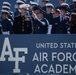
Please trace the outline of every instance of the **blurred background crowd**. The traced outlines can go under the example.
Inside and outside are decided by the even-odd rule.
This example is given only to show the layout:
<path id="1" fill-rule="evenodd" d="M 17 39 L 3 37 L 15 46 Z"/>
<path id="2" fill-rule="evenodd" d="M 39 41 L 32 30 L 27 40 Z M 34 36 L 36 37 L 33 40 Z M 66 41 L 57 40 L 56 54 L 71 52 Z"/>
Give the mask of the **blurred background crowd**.
<path id="1" fill-rule="evenodd" d="M 30 2 L 28 4 L 26 0 L 16 0 L 15 7 L 12 7 L 12 3 L 14 2 L 11 3 L 7 0 L 5 1 L 3 1 L 1 5 L 3 6 L 1 6 L 0 21 L 0 34 L 6 35 L 13 34 L 75 34 L 76 32 L 76 0 L 52 0 L 57 2 L 54 3 L 56 3 L 56 5 L 52 3 L 51 4 L 51 0 L 39 0 L 31 1 L 27 0 Z M 14 10 L 16 11 L 11 11 L 11 7 L 16 9 Z M 58 3 L 59 3 L 58 6 L 57 3 Z"/>

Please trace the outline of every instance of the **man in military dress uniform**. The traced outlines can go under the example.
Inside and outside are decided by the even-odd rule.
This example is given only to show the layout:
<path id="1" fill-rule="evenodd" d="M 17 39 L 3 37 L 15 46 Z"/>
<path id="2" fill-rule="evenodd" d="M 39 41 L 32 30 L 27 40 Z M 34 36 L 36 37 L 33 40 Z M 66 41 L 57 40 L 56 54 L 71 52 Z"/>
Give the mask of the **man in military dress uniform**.
<path id="1" fill-rule="evenodd" d="M 68 27 L 67 26 L 69 25 L 66 24 L 66 20 L 63 20 L 63 18 L 60 14 L 60 10 L 58 9 L 54 10 L 54 12 L 53 17 L 54 15 L 52 26 L 52 34 L 67 34 L 67 31 Z"/>
<path id="2" fill-rule="evenodd" d="M 21 6 L 20 4 L 21 15 L 18 16 L 14 18 L 13 26 L 14 32 L 14 34 L 31 34 L 33 30 L 31 17 L 28 17 L 27 15 L 27 11 L 28 9 L 26 4 L 22 4 Z"/>
<path id="3" fill-rule="evenodd" d="M 2 9 L 1 12 L 2 12 L 1 19 L 0 24 L 1 22 L 2 29 L 2 33 L 8 35 L 8 34 L 12 34 L 13 32 L 12 27 L 13 29 L 13 24 L 11 20 L 9 19 L 8 18 L 9 11 Z"/>
<path id="4" fill-rule="evenodd" d="M 52 25 L 52 29 L 51 33 L 54 34 L 56 34 L 60 32 L 59 26 L 60 22 L 60 10 L 59 9 L 55 9 L 53 13 L 53 18 Z"/>
<path id="5" fill-rule="evenodd" d="M 67 34 L 68 33 L 69 23 L 68 24 L 69 18 L 69 14 L 70 8 L 68 4 L 66 3 L 61 3 L 61 6 L 55 9 L 57 10 L 54 11 L 54 15 L 58 13 L 59 13 L 58 9 L 59 10 L 60 8 L 60 14 L 59 16 L 57 15 L 54 17 L 52 27 L 52 33 L 55 34 Z"/>

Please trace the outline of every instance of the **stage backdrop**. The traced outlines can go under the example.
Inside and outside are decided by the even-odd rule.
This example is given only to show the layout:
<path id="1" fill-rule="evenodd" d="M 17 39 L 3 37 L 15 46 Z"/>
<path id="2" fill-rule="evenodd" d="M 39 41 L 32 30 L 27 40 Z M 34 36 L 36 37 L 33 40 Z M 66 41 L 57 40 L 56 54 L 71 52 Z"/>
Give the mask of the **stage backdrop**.
<path id="1" fill-rule="evenodd" d="M 11 73 L 9 74 L 16 73 L 29 73 L 31 75 L 48 75 L 52 74 L 55 75 L 53 74 L 64 75 L 76 75 L 76 35 L 16 35 L 4 36 L 0 35 L 0 74 L 3 73 L 7 74 Z"/>

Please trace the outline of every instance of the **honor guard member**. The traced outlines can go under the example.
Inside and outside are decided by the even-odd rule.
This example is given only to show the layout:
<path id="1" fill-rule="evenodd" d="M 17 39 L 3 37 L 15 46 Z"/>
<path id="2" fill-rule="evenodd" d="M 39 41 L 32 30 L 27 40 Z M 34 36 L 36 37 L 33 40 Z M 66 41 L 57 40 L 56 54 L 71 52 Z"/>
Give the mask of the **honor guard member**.
<path id="1" fill-rule="evenodd" d="M 61 3 L 66 3 L 67 0 L 59 0 L 59 4 L 61 4 L 55 8 L 58 9 L 59 9 L 59 7 L 63 4 Z"/>
<path id="2" fill-rule="evenodd" d="M 76 0 L 73 0 L 73 5 L 70 6 L 71 13 L 76 13 Z"/>
<path id="3" fill-rule="evenodd" d="M 8 34 L 12 34 L 13 32 L 12 28 L 13 26 L 12 21 L 9 19 L 8 18 L 9 11 L 2 9 L 1 12 L 2 12 L 1 19 L 2 31 L 2 33 L 8 35 Z"/>
<path id="4" fill-rule="evenodd" d="M 53 13 L 54 5 L 50 3 L 47 3 L 46 5 L 46 9 L 47 15 L 46 13 L 46 18 L 49 22 L 48 33 L 49 34 L 51 34 L 52 23 L 53 17 Z"/>
<path id="5" fill-rule="evenodd" d="M 3 6 L 7 6 L 10 11 L 11 4 L 8 2 L 3 2 Z"/>
<path id="6" fill-rule="evenodd" d="M 61 15 L 63 18 L 63 20 L 67 20 L 68 22 L 70 13 L 70 8 L 69 4 L 65 3 L 61 3 L 63 4 L 60 6 Z"/>
<path id="7" fill-rule="evenodd" d="M 34 6 L 32 9 L 32 10 L 37 16 L 38 11 L 39 13 L 39 8 L 41 7 L 38 6 Z"/>
<path id="8" fill-rule="evenodd" d="M 34 28 L 34 34 L 47 34 L 48 28 L 49 23 L 47 19 L 45 18 L 46 12 L 40 8 L 38 13 L 37 14 L 37 15 L 33 13 L 35 16 L 34 20 L 35 19 L 34 24 L 35 28 L 34 26 L 35 30 Z"/>
<path id="9" fill-rule="evenodd" d="M 65 0 L 59 0 L 60 5 L 63 5 L 61 4 L 66 2 L 66 0 Z"/>
<path id="10" fill-rule="evenodd" d="M 9 10 L 11 9 L 7 6 L 4 6 L 3 4 L 2 9 L 9 11 L 8 18 L 11 19 L 12 23 L 13 21 L 13 12 Z"/>
<path id="11" fill-rule="evenodd" d="M 39 4 L 36 2 L 30 1 L 30 5 L 32 9 L 34 6 L 38 6 Z"/>
<path id="12" fill-rule="evenodd" d="M 30 1 L 30 6 L 29 15 L 32 16 L 32 12 L 34 9 L 34 8 L 39 6 L 40 5 L 36 2 Z"/>
<path id="13" fill-rule="evenodd" d="M 34 18 L 33 12 L 37 15 L 39 11 L 39 6 L 33 6 L 32 11 L 32 16 L 31 14 L 32 18 Z"/>
<path id="14" fill-rule="evenodd" d="M 34 9 L 32 8 L 38 6 L 40 5 L 36 2 L 30 1 L 30 10 Z"/>
<path id="15" fill-rule="evenodd" d="M 13 21 L 13 15 L 10 15 L 10 10 L 11 4 L 8 2 L 3 2 L 2 10 L 3 9 L 9 11 L 8 18 L 11 19 L 12 23 Z M 12 12 L 12 11 L 11 10 L 11 12 Z"/>
<path id="16" fill-rule="evenodd" d="M 32 32 L 33 30 L 31 17 L 29 17 L 27 16 L 27 12 L 28 8 L 27 8 L 26 4 L 22 4 L 21 6 L 20 4 L 21 15 L 18 16 L 14 18 L 13 26 L 14 32 L 14 34 L 32 34 Z"/>
<path id="17" fill-rule="evenodd" d="M 38 6 L 34 6 L 32 9 L 32 14 L 32 15 L 31 15 L 34 20 L 34 15 L 35 14 L 36 16 L 38 14 L 39 10 L 40 7 Z M 33 14 L 33 11 L 35 13 Z"/>
<path id="18" fill-rule="evenodd" d="M 15 17 L 21 14 L 21 11 L 19 7 L 20 5 L 25 4 L 25 2 L 21 0 L 17 0 L 16 2 L 15 9 L 16 9 L 14 13 L 14 17 Z"/>
<path id="19" fill-rule="evenodd" d="M 69 18 L 70 14 L 70 7 L 68 3 L 62 3 L 61 7 L 59 8 L 64 8 L 66 10 L 65 15 L 66 16 L 68 16 Z"/>
<path id="20" fill-rule="evenodd" d="M 42 8 L 45 12 L 46 10 L 46 4 L 50 1 L 48 0 L 42 0 Z"/>

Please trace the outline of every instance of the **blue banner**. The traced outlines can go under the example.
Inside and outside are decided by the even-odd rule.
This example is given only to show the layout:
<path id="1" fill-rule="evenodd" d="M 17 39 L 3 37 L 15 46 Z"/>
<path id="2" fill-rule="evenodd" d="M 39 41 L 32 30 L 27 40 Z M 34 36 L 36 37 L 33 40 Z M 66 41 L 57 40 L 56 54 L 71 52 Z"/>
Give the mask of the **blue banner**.
<path id="1" fill-rule="evenodd" d="M 0 74 L 10 74 L 14 73 L 12 74 L 28 73 L 30 75 L 49 75 L 53 74 L 57 75 L 55 74 L 62 75 L 76 75 L 76 35 L 14 35 L 6 36 L 0 35 Z"/>

